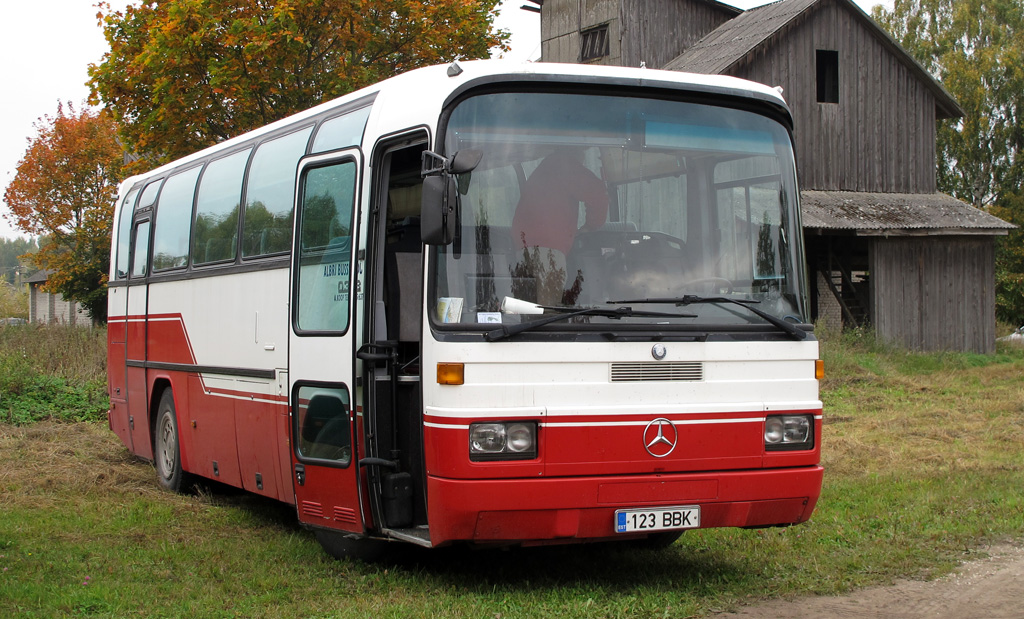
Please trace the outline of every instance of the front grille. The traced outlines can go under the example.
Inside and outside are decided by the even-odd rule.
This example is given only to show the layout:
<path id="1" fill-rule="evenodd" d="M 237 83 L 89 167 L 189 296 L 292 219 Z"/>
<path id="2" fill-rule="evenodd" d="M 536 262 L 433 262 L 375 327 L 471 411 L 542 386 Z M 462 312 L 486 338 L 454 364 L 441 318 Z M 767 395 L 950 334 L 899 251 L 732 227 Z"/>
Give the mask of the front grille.
<path id="1" fill-rule="evenodd" d="M 611 382 L 644 382 L 667 381 L 703 381 L 703 366 L 701 362 L 621 362 L 611 364 Z"/>

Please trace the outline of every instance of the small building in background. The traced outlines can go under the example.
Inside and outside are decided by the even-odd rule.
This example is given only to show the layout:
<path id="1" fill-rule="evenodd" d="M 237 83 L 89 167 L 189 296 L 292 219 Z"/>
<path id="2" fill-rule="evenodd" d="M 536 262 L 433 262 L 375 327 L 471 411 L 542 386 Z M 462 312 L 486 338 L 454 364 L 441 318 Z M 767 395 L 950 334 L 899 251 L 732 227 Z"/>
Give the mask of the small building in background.
<path id="1" fill-rule="evenodd" d="M 844 327 L 870 325 L 882 338 L 912 349 L 992 352 L 995 347 L 994 240 L 1014 226 L 936 190 L 936 122 L 963 117 L 963 111 L 947 90 L 852 0 L 784 0 L 745 11 L 709 0 L 532 0 L 541 9 L 542 61 L 633 66 L 732 76 L 780 87 L 792 111 L 813 318 Z"/>
<path id="2" fill-rule="evenodd" d="M 29 323 L 34 324 L 63 324 L 90 327 L 95 325 L 83 308 L 77 302 L 65 300 L 60 294 L 43 291 L 43 285 L 47 282 L 50 272 L 42 269 L 26 279 L 24 283 L 29 286 Z"/>

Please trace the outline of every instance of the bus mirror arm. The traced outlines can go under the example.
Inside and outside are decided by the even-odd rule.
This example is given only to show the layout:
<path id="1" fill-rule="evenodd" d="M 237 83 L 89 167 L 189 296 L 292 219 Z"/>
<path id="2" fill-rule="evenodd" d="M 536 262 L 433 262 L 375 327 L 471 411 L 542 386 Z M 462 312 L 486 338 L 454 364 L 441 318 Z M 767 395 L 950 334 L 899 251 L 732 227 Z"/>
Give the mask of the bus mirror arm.
<path id="1" fill-rule="evenodd" d="M 434 175 L 452 175 L 465 174 L 474 170 L 481 162 L 483 155 L 483 151 L 475 149 L 464 149 L 456 152 L 450 159 L 431 151 L 423 151 L 421 157 L 421 176 L 426 177 Z"/>

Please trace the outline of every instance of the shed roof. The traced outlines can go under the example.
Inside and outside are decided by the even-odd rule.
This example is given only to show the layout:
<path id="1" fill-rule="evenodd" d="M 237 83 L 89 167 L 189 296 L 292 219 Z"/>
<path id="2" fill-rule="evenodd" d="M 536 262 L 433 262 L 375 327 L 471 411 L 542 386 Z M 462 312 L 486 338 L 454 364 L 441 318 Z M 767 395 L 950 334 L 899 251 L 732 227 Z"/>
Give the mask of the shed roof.
<path id="1" fill-rule="evenodd" d="M 47 281 L 49 276 L 53 271 L 48 270 L 39 270 L 24 280 L 25 284 L 39 283 L 43 283 Z"/>
<path id="2" fill-rule="evenodd" d="M 851 0 L 780 0 L 780 1 L 751 9 L 724 23 L 662 68 L 708 74 L 723 74 L 740 62 L 762 45 L 785 36 L 786 31 L 799 25 L 810 15 L 827 2 L 833 2 L 849 11 L 898 59 L 927 86 L 934 95 L 939 119 L 963 117 L 963 111 L 950 93 L 893 38 Z"/>
<path id="3" fill-rule="evenodd" d="M 907 194 L 808 190 L 801 192 L 801 209 L 804 228 L 834 231 L 848 231 L 865 236 L 901 234 L 938 235 L 961 234 L 980 234 L 1003 235 L 1016 226 L 943 193 Z"/>

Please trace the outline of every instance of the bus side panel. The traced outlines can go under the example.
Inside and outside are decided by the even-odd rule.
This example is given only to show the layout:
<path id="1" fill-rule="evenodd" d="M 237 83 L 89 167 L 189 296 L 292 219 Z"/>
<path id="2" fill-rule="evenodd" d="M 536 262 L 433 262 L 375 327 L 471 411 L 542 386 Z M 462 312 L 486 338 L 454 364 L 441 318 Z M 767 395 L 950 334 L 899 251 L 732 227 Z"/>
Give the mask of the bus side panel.
<path id="1" fill-rule="evenodd" d="M 189 408 L 187 417 L 179 414 L 180 426 L 187 426 L 190 431 L 190 466 L 193 473 L 237 487 L 242 486 L 238 461 L 235 432 L 235 399 L 223 394 L 234 391 L 234 380 L 228 378 L 190 375 L 188 379 Z"/>
<path id="2" fill-rule="evenodd" d="M 235 416 L 239 465 L 243 487 L 248 491 L 284 501 L 291 502 L 290 488 L 285 489 L 289 478 L 282 475 L 280 453 L 282 449 L 287 450 L 287 434 L 280 427 L 281 410 L 285 404 L 252 399 L 248 400 L 236 400 Z M 240 378 L 238 382 L 245 392 L 262 392 L 268 390 L 264 381 L 249 381 Z"/>
<path id="3" fill-rule="evenodd" d="M 129 423 L 129 415 L 127 399 L 126 368 L 126 327 L 125 316 L 127 309 L 127 286 L 112 286 L 108 293 L 108 359 L 107 363 L 108 391 L 111 406 L 108 415 L 109 426 L 130 450 L 132 445 Z"/>
<path id="4" fill-rule="evenodd" d="M 132 437 L 132 452 L 141 457 L 150 459 L 153 455 L 148 429 L 148 399 L 145 364 L 146 358 L 146 286 L 131 286 L 125 288 L 130 300 L 124 321 L 126 346 L 125 395 L 128 406 L 129 424 Z"/>

